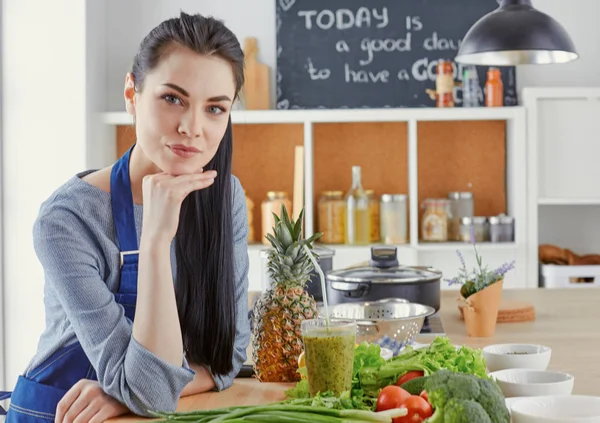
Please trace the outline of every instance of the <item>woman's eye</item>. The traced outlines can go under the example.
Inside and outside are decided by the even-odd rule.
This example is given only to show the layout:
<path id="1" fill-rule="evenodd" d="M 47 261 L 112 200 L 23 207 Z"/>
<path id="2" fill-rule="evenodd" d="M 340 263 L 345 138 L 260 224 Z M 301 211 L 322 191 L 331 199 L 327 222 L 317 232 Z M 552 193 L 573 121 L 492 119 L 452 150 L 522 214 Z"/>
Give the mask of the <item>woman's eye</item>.
<path id="1" fill-rule="evenodd" d="M 216 106 L 209 106 L 207 109 L 209 113 L 214 114 L 220 114 L 225 112 L 225 111 L 222 107 Z"/>
<path id="2" fill-rule="evenodd" d="M 171 95 L 168 94 L 163 96 L 162 97 L 166 102 L 172 104 L 179 105 L 181 104 L 181 100 L 178 97 Z"/>

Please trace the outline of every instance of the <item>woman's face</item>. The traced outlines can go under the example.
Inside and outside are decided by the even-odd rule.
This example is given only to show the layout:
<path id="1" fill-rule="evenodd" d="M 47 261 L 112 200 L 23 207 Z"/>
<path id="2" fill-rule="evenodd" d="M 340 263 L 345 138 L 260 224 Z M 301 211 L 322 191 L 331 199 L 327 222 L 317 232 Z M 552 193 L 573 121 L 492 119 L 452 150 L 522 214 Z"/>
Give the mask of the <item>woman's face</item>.
<path id="1" fill-rule="evenodd" d="M 126 77 L 125 96 L 128 113 L 135 115 L 137 144 L 149 161 L 162 171 L 174 175 L 190 174 L 199 171 L 214 157 L 226 130 L 235 92 L 234 74 L 231 65 L 225 60 L 215 56 L 200 55 L 186 48 L 177 46 L 172 48 L 161 60 L 157 67 L 147 74 L 144 80 L 142 89 L 136 93 L 131 73 Z"/>

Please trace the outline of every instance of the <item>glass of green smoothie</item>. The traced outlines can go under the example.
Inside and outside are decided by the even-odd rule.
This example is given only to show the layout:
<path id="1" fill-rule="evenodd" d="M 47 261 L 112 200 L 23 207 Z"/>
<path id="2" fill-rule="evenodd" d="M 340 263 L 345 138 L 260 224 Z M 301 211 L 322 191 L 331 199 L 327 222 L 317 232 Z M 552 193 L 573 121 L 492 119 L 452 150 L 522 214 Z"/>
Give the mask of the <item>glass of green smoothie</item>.
<path id="1" fill-rule="evenodd" d="M 328 326 L 324 317 L 302 321 L 302 328 L 307 374 L 310 395 L 314 396 L 319 392 L 333 391 L 335 395 L 340 395 L 343 391 L 351 390 L 352 380 L 352 375 L 357 326 L 355 320 L 330 320 Z"/>

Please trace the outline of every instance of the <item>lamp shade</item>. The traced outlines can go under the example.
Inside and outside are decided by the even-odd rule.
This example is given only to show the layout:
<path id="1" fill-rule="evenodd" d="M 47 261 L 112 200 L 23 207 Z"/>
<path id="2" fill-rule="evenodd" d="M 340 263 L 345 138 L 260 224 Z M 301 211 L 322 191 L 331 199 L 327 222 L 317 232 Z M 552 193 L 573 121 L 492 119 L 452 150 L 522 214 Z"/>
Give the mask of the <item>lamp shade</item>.
<path id="1" fill-rule="evenodd" d="M 512 66 L 526 64 L 541 64 L 566 63 L 574 60 L 579 57 L 574 45 L 565 29 L 553 18 L 535 9 L 532 5 L 530 0 L 503 0 L 499 8 L 483 17 L 472 26 L 463 39 L 457 55 L 455 61 L 459 63 L 493 66 Z"/>

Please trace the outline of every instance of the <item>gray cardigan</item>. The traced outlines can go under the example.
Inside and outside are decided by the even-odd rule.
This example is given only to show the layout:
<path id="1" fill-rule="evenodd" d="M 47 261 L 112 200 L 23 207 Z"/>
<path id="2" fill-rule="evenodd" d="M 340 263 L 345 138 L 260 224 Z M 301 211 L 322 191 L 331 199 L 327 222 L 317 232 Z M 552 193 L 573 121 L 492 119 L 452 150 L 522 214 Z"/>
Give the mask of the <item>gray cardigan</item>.
<path id="1" fill-rule="evenodd" d="M 185 359 L 179 367 L 164 361 L 137 343 L 132 336 L 132 323 L 125 318 L 122 308 L 113 298 L 118 289 L 119 275 L 119 251 L 117 247 L 109 194 L 82 180 L 83 173 L 71 178 L 44 202 L 34 226 L 34 247 L 45 273 L 44 299 L 46 318 L 46 326 L 39 342 L 37 352 L 27 367 L 26 376 L 58 349 L 79 341 L 97 373 L 98 379 L 106 392 L 126 405 L 135 413 L 148 417 L 147 410 L 174 411 L 182 389 L 193 379 L 194 374 Z M 245 195 L 238 179 L 232 176 L 233 207 L 232 211 L 234 242 L 234 269 L 236 282 L 237 324 L 232 373 L 224 376 L 213 375 L 217 389 L 222 390 L 230 386 L 245 360 L 250 334 L 248 315 L 248 272 L 249 264 L 247 248 L 248 228 Z M 142 224 L 142 206 L 134 205 L 134 212 L 139 243 Z M 176 267 L 174 249 L 172 244 L 171 259 L 174 275 Z"/>

